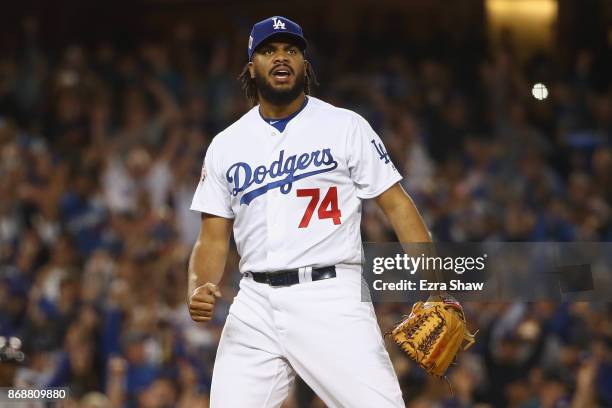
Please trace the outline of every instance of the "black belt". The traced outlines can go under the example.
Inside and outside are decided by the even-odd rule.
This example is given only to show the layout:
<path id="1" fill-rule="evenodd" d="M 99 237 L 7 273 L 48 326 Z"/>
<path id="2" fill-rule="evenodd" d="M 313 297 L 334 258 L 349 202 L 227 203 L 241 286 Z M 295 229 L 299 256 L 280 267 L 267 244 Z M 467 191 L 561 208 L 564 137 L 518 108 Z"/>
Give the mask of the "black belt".
<path id="1" fill-rule="evenodd" d="M 299 275 L 300 273 L 298 269 L 294 269 L 290 270 L 287 270 L 271 272 L 251 273 L 247 272 L 257 283 L 265 283 L 273 287 L 280 286 L 288 286 L 300 283 Z M 335 266 L 326 266 L 328 267 L 313 268 L 310 274 L 312 282 L 336 277 L 336 271 Z"/>

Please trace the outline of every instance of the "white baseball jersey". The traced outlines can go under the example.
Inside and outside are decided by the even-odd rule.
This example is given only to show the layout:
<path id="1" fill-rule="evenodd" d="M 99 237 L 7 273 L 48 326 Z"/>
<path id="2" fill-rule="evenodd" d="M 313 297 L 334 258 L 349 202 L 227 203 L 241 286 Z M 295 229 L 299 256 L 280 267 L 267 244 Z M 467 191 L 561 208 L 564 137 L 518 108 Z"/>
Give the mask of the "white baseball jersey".
<path id="1" fill-rule="evenodd" d="M 361 200 L 376 197 L 400 180 L 401 176 L 391 161 L 379 137 L 364 118 L 354 112 L 336 107 L 310 96 L 304 108 L 288 122 L 282 133 L 262 118 L 257 105 L 213 139 L 206 153 L 201 178 L 190 209 L 227 218 L 234 219 L 234 237 L 240 257 L 240 271 L 262 272 L 297 268 L 307 266 L 317 267 L 341 264 L 359 264 L 361 260 Z"/>

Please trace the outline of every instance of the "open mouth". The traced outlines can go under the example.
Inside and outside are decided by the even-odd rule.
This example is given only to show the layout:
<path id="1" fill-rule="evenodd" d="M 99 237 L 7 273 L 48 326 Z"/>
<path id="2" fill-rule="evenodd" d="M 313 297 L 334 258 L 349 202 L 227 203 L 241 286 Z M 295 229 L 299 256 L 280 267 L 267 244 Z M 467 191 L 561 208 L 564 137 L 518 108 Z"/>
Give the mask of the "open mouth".
<path id="1" fill-rule="evenodd" d="M 291 73 L 291 72 L 290 68 L 283 66 L 282 66 L 272 70 L 271 75 L 276 79 L 279 81 L 285 81 L 290 77 Z"/>

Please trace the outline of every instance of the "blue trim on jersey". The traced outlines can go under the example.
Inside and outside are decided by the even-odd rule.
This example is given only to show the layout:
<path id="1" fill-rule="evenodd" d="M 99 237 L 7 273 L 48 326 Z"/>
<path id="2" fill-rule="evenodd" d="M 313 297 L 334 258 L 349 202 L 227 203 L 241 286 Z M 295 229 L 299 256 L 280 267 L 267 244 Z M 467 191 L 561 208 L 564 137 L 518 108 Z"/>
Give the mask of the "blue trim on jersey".
<path id="1" fill-rule="evenodd" d="M 308 96 L 305 96 L 304 101 L 300 108 L 292 114 L 284 118 L 280 119 L 269 119 L 265 118 L 261 115 L 261 111 L 258 110 L 261 118 L 280 132 L 284 132 L 285 129 L 290 120 L 297 116 L 306 106 L 308 102 Z"/>

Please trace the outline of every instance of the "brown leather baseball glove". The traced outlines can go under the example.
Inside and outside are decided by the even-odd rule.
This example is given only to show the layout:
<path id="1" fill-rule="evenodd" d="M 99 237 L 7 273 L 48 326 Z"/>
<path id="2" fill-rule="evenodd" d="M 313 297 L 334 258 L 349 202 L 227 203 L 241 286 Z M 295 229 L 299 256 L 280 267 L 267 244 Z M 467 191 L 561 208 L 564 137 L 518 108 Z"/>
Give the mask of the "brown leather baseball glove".
<path id="1" fill-rule="evenodd" d="M 467 341 L 462 350 L 466 350 L 475 343 L 475 334 L 471 334 L 466 327 L 466 320 L 462 306 L 452 297 L 448 295 L 433 295 L 425 302 L 416 302 L 413 306 L 411 314 L 403 319 L 388 333 L 410 358 L 420 365 L 426 372 L 437 377 L 443 377 L 448 367 L 454 360 L 462 344 Z"/>

